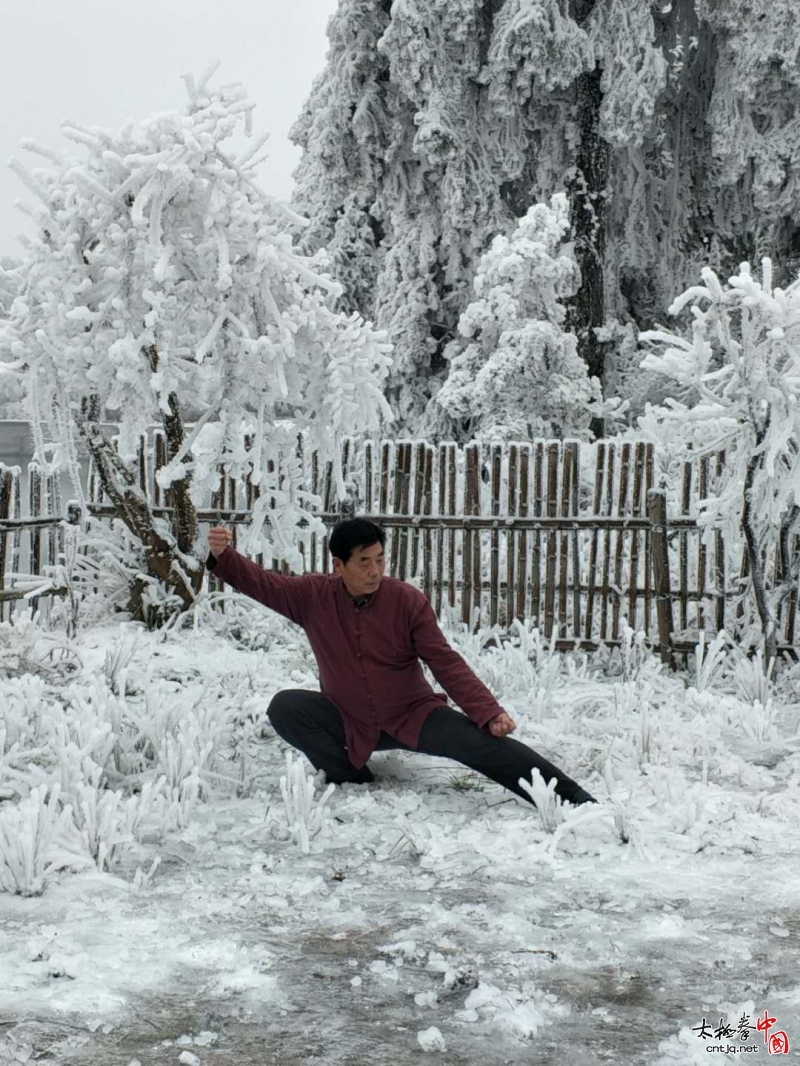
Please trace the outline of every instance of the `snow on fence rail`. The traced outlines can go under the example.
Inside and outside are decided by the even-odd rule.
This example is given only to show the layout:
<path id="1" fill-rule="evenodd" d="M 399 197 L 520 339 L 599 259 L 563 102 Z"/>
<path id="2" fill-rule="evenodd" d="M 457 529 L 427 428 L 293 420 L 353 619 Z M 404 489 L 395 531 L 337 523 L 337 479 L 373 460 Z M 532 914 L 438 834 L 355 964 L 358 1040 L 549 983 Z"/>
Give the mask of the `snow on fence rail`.
<path id="1" fill-rule="evenodd" d="M 27 518 L 23 519 L 22 493 L 23 483 L 21 467 L 7 467 L 0 461 L 0 620 L 12 610 L 14 600 L 29 598 L 24 587 L 6 587 L 6 575 L 17 575 L 23 566 L 32 577 L 42 575 L 44 566 L 55 567 L 64 548 L 64 537 L 60 482 L 58 477 L 44 478 L 35 463 L 27 464 Z M 50 594 L 64 594 L 66 589 L 50 588 Z M 30 599 L 34 611 L 38 605 L 38 596 Z M 38 585 L 47 585 L 46 580 L 40 580 Z"/>
<path id="2" fill-rule="evenodd" d="M 588 446 L 572 441 L 537 441 L 499 445 L 347 440 L 342 455 L 347 498 L 336 501 L 332 464 L 316 453 L 302 455 L 308 488 L 321 500 L 320 516 L 328 529 L 343 516 L 359 514 L 387 527 L 387 573 L 419 585 L 439 614 L 446 604 L 469 624 L 508 626 L 514 618 L 536 618 L 548 639 L 555 632 L 559 647 L 619 643 L 623 622 L 644 631 L 664 656 L 693 647 L 699 630 L 728 629 L 752 613 L 740 544 L 726 544 L 719 531 L 703 538 L 696 522 L 699 501 L 713 493 L 724 470 L 724 456 L 702 457 L 673 469 L 658 467 L 651 443 L 604 440 Z M 5 571 L 19 571 L 22 539 L 27 536 L 30 574 L 40 574 L 45 557 L 52 563 L 64 546 L 57 487 L 29 464 L 27 490 L 21 488 L 21 470 L 0 470 L 0 590 Z M 221 470 L 219 486 L 208 507 L 197 510 L 203 538 L 207 526 L 223 520 L 235 526 L 248 520 L 261 491 L 246 478 L 237 481 Z M 163 433 L 155 432 L 150 445 L 142 438 L 138 462 L 139 480 L 157 515 L 170 515 L 171 493 L 162 491 L 154 475 L 167 461 Z M 303 554 L 306 572 L 330 571 L 327 536 L 314 537 Z M 111 517 L 115 509 L 104 499 L 97 474 L 89 465 L 86 494 L 91 514 Z M 794 646 L 797 592 L 784 603 L 780 620 L 784 648 Z M 284 561 L 272 558 L 270 566 L 290 572 Z M 24 495 L 30 502 L 26 519 L 19 504 Z M 21 593 L 0 591 L 0 603 Z M 267 474 L 282 478 L 270 462 Z"/>

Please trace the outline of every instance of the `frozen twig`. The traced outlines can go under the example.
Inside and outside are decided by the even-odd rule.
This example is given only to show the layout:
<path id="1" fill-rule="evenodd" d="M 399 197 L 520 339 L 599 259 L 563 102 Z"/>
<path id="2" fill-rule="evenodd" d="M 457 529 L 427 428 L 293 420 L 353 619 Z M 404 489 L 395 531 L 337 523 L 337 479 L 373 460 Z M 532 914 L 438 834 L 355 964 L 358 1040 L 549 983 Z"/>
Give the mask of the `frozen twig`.
<path id="1" fill-rule="evenodd" d="M 321 829 L 325 823 L 327 813 L 325 809 L 328 800 L 336 786 L 329 784 L 320 797 L 316 798 L 316 789 L 313 775 L 305 773 L 302 761 L 294 759 L 291 753 L 286 753 L 286 774 L 280 777 L 280 787 L 287 823 L 292 839 L 299 844 L 304 854 L 308 854 L 310 849 L 310 841 Z"/>

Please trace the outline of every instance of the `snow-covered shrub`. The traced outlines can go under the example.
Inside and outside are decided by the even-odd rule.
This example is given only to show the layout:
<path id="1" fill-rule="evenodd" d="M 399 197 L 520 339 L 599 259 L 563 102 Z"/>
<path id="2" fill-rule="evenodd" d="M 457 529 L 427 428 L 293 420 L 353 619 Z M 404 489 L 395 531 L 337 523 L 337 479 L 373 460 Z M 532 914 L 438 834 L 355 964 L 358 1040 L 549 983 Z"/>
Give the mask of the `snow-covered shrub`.
<path id="1" fill-rule="evenodd" d="M 193 813 L 202 796 L 203 789 L 199 771 L 196 767 L 176 784 L 165 788 L 161 794 L 158 824 L 161 839 L 171 832 L 185 829 L 189 824 Z"/>
<path id="2" fill-rule="evenodd" d="M 639 694 L 639 716 L 638 729 L 636 735 L 636 753 L 640 767 L 652 761 L 657 748 L 658 728 L 651 715 L 651 704 L 649 695 Z"/>
<path id="3" fill-rule="evenodd" d="M 340 443 L 345 432 L 375 430 L 391 413 L 380 389 L 390 367 L 389 345 L 357 314 L 344 314 L 333 306 L 341 287 L 325 273 L 324 256 L 300 256 L 292 240 L 305 221 L 262 191 L 253 179 L 257 160 L 249 149 L 235 159 L 224 149 L 242 127 L 249 134 L 253 105 L 239 85 L 209 89 L 210 70 L 199 85 L 187 78 L 190 100 L 185 110 L 164 112 L 114 133 L 67 124 L 64 131 L 84 155 L 72 155 L 27 142 L 26 148 L 46 159 L 48 166 L 29 173 L 18 161 L 12 165 L 36 199 L 37 232 L 28 240 L 17 293 L 0 327 L 0 365 L 23 381 L 35 438 L 35 457 L 46 477 L 67 463 L 77 497 L 85 505 L 73 434 L 76 429 L 92 458 L 101 485 L 133 540 L 112 571 L 114 581 L 124 577 L 128 592 L 126 606 L 138 620 L 159 621 L 173 608 L 191 605 L 205 574 L 197 539 L 196 506 L 217 488 L 222 464 L 234 480 L 249 474 L 260 488 L 246 547 L 282 557 L 301 568 L 298 540 L 320 531 L 295 453 L 298 433 L 305 432 L 309 445 L 331 456 L 337 496 L 344 496 Z M 156 518 L 139 489 L 136 464 L 140 435 L 154 422 L 163 424 L 168 462 L 158 473 L 159 487 L 172 495 L 172 521 Z M 292 410 L 291 427 L 276 424 L 276 406 Z M 119 422 L 119 439 L 108 437 L 103 422 Z M 283 470 L 284 483 L 268 467 L 272 460 Z M 247 431 L 253 433 L 252 449 L 244 447 Z"/>
<path id="4" fill-rule="evenodd" d="M 678 387 L 680 393 L 658 408 L 651 408 L 639 422 L 642 433 L 677 440 L 693 457 L 725 451 L 726 472 L 718 491 L 701 503 L 699 519 L 709 537 L 715 528 L 727 532 L 732 542 L 743 532 L 749 566 L 749 579 L 761 625 L 767 667 L 777 652 L 776 618 L 779 605 L 798 581 L 797 561 L 792 566 L 790 546 L 800 517 L 800 502 L 796 488 L 800 471 L 800 373 L 800 280 L 783 289 L 772 286 L 772 261 L 764 258 L 760 282 L 745 262 L 725 286 L 709 267 L 702 271 L 702 284 L 689 289 L 674 301 L 669 312 L 676 316 L 691 304 L 692 317 L 691 337 L 656 329 L 639 336 L 647 352 L 641 366 L 670 378 Z M 780 559 L 782 579 L 773 585 L 767 561 L 768 551 Z"/>
<path id="5" fill-rule="evenodd" d="M 35 660 L 35 646 L 40 632 L 29 610 L 17 610 L 8 622 L 0 622 L 0 677 L 31 671 Z"/>
<path id="6" fill-rule="evenodd" d="M 181 723 L 182 728 L 179 733 L 166 735 L 156 751 L 157 764 L 156 771 L 164 775 L 170 789 L 175 789 L 193 774 L 199 776 L 206 767 L 214 747 L 213 739 L 206 740 L 200 731 L 196 719 L 183 719 Z"/>
<path id="7" fill-rule="evenodd" d="M 562 328 L 567 314 L 561 301 L 574 294 L 579 284 L 579 269 L 565 244 L 570 226 L 567 196 L 558 193 L 547 204 L 535 204 L 519 221 L 511 237 L 498 235 L 480 261 L 473 283 L 475 298 L 462 315 L 458 325 L 462 340 L 450 342 L 443 355 L 450 361 L 449 375 L 434 401 L 454 422 L 469 423 L 471 435 L 488 440 L 526 440 L 535 437 L 586 437 L 591 418 L 600 412 L 600 390 L 598 380 L 589 378 L 586 364 L 578 355 L 576 337 Z"/>
<path id="8" fill-rule="evenodd" d="M 666 817 L 672 828 L 680 834 L 690 833 L 701 836 L 708 824 L 707 811 L 710 796 L 706 778 L 696 782 L 688 781 L 684 767 L 671 766 L 667 768 L 651 768 L 647 777 L 647 785 L 657 799 L 659 812 Z"/>
<path id="9" fill-rule="evenodd" d="M 695 651 L 695 687 L 698 693 L 705 691 L 720 672 L 726 659 L 726 647 L 728 638 L 722 629 L 714 638 L 711 644 L 706 648 L 706 633 L 701 629 Z"/>
<path id="10" fill-rule="evenodd" d="M 80 673 L 82 666 L 80 655 L 69 639 L 64 640 L 43 628 L 41 615 L 38 611 L 34 614 L 30 608 L 18 606 L 10 621 L 0 623 L 0 677 L 23 673 L 36 674 L 44 678 L 51 684 L 61 684 Z M 49 582 L 37 580 L 36 588 L 44 590 Z"/>
<path id="11" fill-rule="evenodd" d="M 618 722 L 623 722 L 635 711 L 639 704 L 640 689 L 635 681 L 614 682 L 613 689 L 614 703 Z"/>
<path id="12" fill-rule="evenodd" d="M 650 657 L 645 642 L 646 636 L 643 631 L 634 631 L 628 624 L 626 619 L 621 619 L 621 632 L 619 653 L 622 664 L 622 674 L 624 682 L 637 681 Z"/>
<path id="13" fill-rule="evenodd" d="M 61 704 L 47 694 L 44 679 L 35 675 L 25 674 L 21 676 L 2 679 L 2 714 L 0 718 L 0 799 L 14 793 L 14 776 L 16 771 L 23 772 L 23 768 L 31 758 L 30 752 L 36 752 L 44 743 L 46 736 L 43 719 L 49 720 L 50 712 L 60 713 Z"/>
<path id="14" fill-rule="evenodd" d="M 129 639 L 129 630 L 121 624 L 115 645 L 106 648 L 104 659 L 104 678 L 111 692 L 115 695 L 119 695 L 125 686 L 125 676 L 138 649 L 140 631 L 135 628 Z"/>
<path id="15" fill-rule="evenodd" d="M 554 627 L 549 641 L 538 626 L 532 626 L 527 618 L 523 624 L 516 618 L 510 627 L 511 642 L 507 655 L 508 676 L 516 676 L 520 655 L 523 661 L 531 664 L 535 672 L 535 704 L 539 721 L 544 715 L 544 710 L 549 704 L 555 683 L 562 671 L 565 657 L 556 650 L 557 629 Z M 519 656 L 514 656 L 511 649 L 515 647 L 518 639 Z"/>
<path id="16" fill-rule="evenodd" d="M 123 671 L 117 675 L 120 691 L 117 695 L 110 691 L 105 678 L 95 677 L 80 689 L 71 692 L 69 706 L 59 727 L 53 731 L 60 759 L 66 761 L 68 747 L 71 742 L 79 752 L 90 756 L 115 782 L 133 775 L 151 780 L 164 776 L 172 789 L 197 769 L 205 778 L 213 776 L 213 765 L 222 743 L 232 710 L 227 700 L 220 698 L 219 687 L 189 681 L 179 687 L 170 680 L 138 672 L 136 692 L 126 693 L 127 682 Z"/>
<path id="17" fill-rule="evenodd" d="M 110 521 L 85 514 L 80 524 L 67 526 L 60 581 L 69 591 L 67 597 L 54 606 L 58 610 L 50 615 L 56 622 L 61 618 L 69 631 L 74 633 L 78 627 L 117 621 L 120 613 L 128 611 L 131 587 L 147 570 L 147 560 L 140 540 L 120 519 L 114 518 Z M 153 608 L 168 613 L 168 608 L 178 603 L 177 597 L 167 589 L 158 587 L 149 582 L 143 592 Z"/>
<path id="18" fill-rule="evenodd" d="M 475 631 L 458 620 L 448 624 L 448 634 L 452 644 L 486 685 L 502 700 L 512 700 L 530 713 L 532 720 L 542 721 L 549 710 L 556 681 L 564 668 L 565 657 L 556 650 L 557 632 L 555 628 L 550 639 L 545 639 L 543 632 L 527 617 L 524 621 L 513 619 L 506 638 L 501 639 L 502 629 L 498 626 Z"/>
<path id="19" fill-rule="evenodd" d="M 198 694 L 177 702 L 171 714 L 172 722 L 164 729 L 170 718 L 158 714 L 158 709 L 149 703 L 150 716 L 146 719 L 139 719 L 143 734 L 151 740 L 154 752 L 154 770 L 157 775 L 164 775 L 170 788 L 177 787 L 195 772 L 205 784 L 214 774 L 214 763 L 227 727 L 231 709 L 226 700 L 222 699 L 218 685 L 205 690 L 202 698 L 198 700 Z"/>
<path id="20" fill-rule="evenodd" d="M 631 840 L 634 829 L 634 825 L 632 813 L 632 792 L 628 792 L 627 797 L 623 799 L 616 788 L 610 762 L 606 762 L 603 774 L 608 794 L 608 802 L 611 807 L 615 829 L 622 843 L 627 845 Z"/>
<path id="21" fill-rule="evenodd" d="M 157 798 L 164 784 L 163 778 L 156 783 L 146 782 L 139 794 L 125 798 L 121 792 L 102 787 L 102 772 L 98 766 L 88 773 L 87 779 L 82 778 L 72 787 L 71 794 L 73 798 L 72 815 L 82 845 L 100 870 L 111 869 L 135 840 L 142 822 Z"/>
<path id="22" fill-rule="evenodd" d="M 214 634 L 237 647 L 249 651 L 269 651 L 276 634 L 287 623 L 273 612 L 265 611 L 248 597 L 237 592 L 230 590 L 223 592 L 201 592 L 189 610 L 172 618 L 162 630 L 163 639 L 167 640 L 167 634 L 191 627 L 194 633 Z"/>
<path id="23" fill-rule="evenodd" d="M 310 849 L 310 841 L 323 827 L 327 818 L 326 803 L 335 789 L 335 785 L 329 784 L 321 795 L 317 798 L 314 775 L 306 774 L 303 761 L 292 756 L 291 752 L 286 752 L 286 773 L 280 777 L 280 788 L 288 828 L 292 839 L 299 844 L 304 854 L 308 854 Z"/>
<path id="24" fill-rule="evenodd" d="M 141 733 L 131 716 L 125 691 L 116 696 L 99 676 L 93 676 L 86 685 L 70 693 L 65 722 L 70 737 L 104 772 L 114 783 L 121 782 L 129 775 L 143 772 L 149 764 L 144 752 Z"/>
<path id="25" fill-rule="evenodd" d="M 757 699 L 751 703 L 740 702 L 739 706 L 738 723 L 749 740 L 761 744 L 773 738 L 775 731 L 777 711 L 774 700 L 770 695 L 764 705 Z"/>
<path id="26" fill-rule="evenodd" d="M 555 777 L 546 783 L 538 768 L 532 768 L 530 782 L 521 777 L 518 783 L 532 798 L 539 813 L 544 831 L 552 834 L 564 820 L 564 801 L 555 793 L 556 783 Z"/>
<path id="27" fill-rule="evenodd" d="M 76 719 L 71 710 L 60 702 L 45 700 L 29 706 L 29 726 L 19 731 L 20 740 L 7 751 L 2 761 L 4 783 L 12 788 L 17 795 L 25 796 L 36 787 L 58 788 L 63 795 L 68 795 L 72 784 L 93 767 L 105 765 L 110 756 L 114 741 L 107 723 Z M 14 714 L 18 728 L 20 719 Z"/>
<path id="28" fill-rule="evenodd" d="M 751 658 L 741 653 L 735 667 L 734 676 L 736 687 L 736 692 L 739 699 L 752 705 L 760 703 L 762 707 L 766 707 L 772 695 L 775 662 L 770 663 L 768 669 L 764 668 L 762 650 L 758 649 L 755 656 Z"/>
<path id="29" fill-rule="evenodd" d="M 46 875 L 53 869 L 53 854 L 55 843 L 71 821 L 72 813 L 70 806 L 62 807 L 58 786 L 49 791 L 43 785 L 31 791 L 31 795 L 17 805 L 3 806 L 0 810 L 0 890 L 27 896 L 39 895 L 44 891 Z"/>
<path id="30" fill-rule="evenodd" d="M 654 695 L 653 684 L 641 674 L 638 680 L 618 682 L 613 683 L 613 696 L 617 729 L 624 735 L 632 738 L 632 745 L 637 764 L 641 766 L 651 761 L 657 749 L 658 727 L 651 714 Z M 635 730 L 631 732 L 632 720 L 636 723 Z"/>

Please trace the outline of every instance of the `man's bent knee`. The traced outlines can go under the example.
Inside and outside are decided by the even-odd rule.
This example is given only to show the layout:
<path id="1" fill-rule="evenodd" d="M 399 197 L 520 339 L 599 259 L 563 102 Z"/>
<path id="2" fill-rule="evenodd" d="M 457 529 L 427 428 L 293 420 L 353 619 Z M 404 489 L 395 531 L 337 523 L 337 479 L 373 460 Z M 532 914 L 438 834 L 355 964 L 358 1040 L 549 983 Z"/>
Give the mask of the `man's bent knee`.
<path id="1" fill-rule="evenodd" d="M 290 690 L 285 690 L 275 694 L 270 703 L 267 709 L 267 716 L 270 722 L 277 732 L 281 732 L 281 728 L 286 721 L 291 716 L 293 708 L 297 700 L 293 699 L 294 693 Z"/>

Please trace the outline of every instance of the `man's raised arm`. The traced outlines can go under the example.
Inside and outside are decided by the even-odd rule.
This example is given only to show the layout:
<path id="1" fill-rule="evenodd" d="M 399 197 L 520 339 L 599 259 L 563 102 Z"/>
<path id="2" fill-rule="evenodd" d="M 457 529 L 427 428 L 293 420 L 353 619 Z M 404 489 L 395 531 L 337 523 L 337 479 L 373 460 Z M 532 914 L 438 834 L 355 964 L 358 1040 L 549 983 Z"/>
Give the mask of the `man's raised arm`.
<path id="1" fill-rule="evenodd" d="M 230 531 L 223 527 L 214 527 L 207 533 L 210 553 L 205 566 L 217 578 L 299 625 L 304 624 L 310 600 L 309 582 L 307 576 L 289 576 L 265 570 L 232 547 Z"/>

